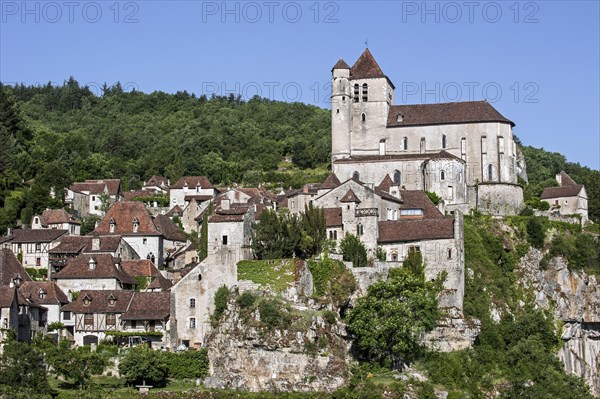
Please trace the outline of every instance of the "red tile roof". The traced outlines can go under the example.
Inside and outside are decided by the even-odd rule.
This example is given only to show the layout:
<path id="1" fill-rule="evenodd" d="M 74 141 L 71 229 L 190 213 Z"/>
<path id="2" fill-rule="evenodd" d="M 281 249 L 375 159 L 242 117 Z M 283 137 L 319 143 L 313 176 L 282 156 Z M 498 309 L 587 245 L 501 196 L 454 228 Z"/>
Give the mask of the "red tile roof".
<path id="1" fill-rule="evenodd" d="M 337 177 L 334 173 L 330 173 L 323 183 L 320 185 L 319 189 L 322 190 L 330 190 L 339 187 L 341 184 L 340 180 Z"/>
<path id="2" fill-rule="evenodd" d="M 162 292 L 135 292 L 127 310 L 121 317 L 122 320 L 164 320 L 169 318 L 170 314 L 170 291 L 164 291 Z"/>
<path id="3" fill-rule="evenodd" d="M 173 241 L 178 241 L 183 242 L 187 241 L 187 237 L 185 233 L 181 230 L 179 228 L 168 216 L 164 215 L 157 215 L 154 220 L 154 223 L 157 228 L 162 234 L 165 239 Z"/>
<path id="4" fill-rule="evenodd" d="M 4 286 L 0 286 L 0 308 L 8 308 L 12 305 L 13 301 L 14 303 L 16 290 L 14 287 Z"/>
<path id="5" fill-rule="evenodd" d="M 382 243 L 407 242 L 414 241 L 439 239 L 454 238 L 454 220 L 447 218 L 435 218 L 433 219 L 405 220 L 391 221 L 379 221 L 379 235 L 378 242 Z"/>
<path id="6" fill-rule="evenodd" d="M 198 186 L 202 188 L 213 188 L 213 187 L 209 180 L 204 176 L 183 176 L 174 184 L 170 186 L 170 189 L 182 189 L 187 184 L 188 187 L 192 187 L 194 188 Z"/>
<path id="7" fill-rule="evenodd" d="M 323 210 L 325 218 L 326 226 L 329 227 L 334 227 L 341 226 L 343 225 L 342 220 L 342 208 L 336 207 L 338 208 L 323 208 Z"/>
<path id="8" fill-rule="evenodd" d="M 469 102 L 460 102 L 429 104 L 403 105 L 389 106 L 387 126 L 390 127 L 451 124 L 489 122 L 495 122 L 508 123 L 514 126 L 513 122 L 506 118 L 501 114 L 490 104 L 486 101 L 471 101 Z M 402 115 L 402 120 L 398 121 L 398 115 Z"/>
<path id="9" fill-rule="evenodd" d="M 58 272 L 52 275 L 52 279 L 90 279 L 113 278 L 117 279 L 123 283 L 134 285 L 137 283 L 135 279 L 126 273 L 121 269 L 114 266 L 121 261 L 108 254 L 97 254 L 93 255 L 87 254 L 82 254 L 74 258 L 69 259 L 66 266 Z M 90 259 L 94 260 L 96 264 L 94 268 L 90 268 Z"/>
<path id="10" fill-rule="evenodd" d="M 98 180 L 87 180 L 83 183 L 79 182 L 73 183 L 70 188 L 70 190 L 81 193 L 85 192 L 89 192 L 89 194 L 101 194 L 105 192 L 105 188 L 109 195 L 117 196 L 120 190 L 120 179 L 100 179 Z"/>
<path id="11" fill-rule="evenodd" d="M 167 186 L 168 184 L 168 179 L 164 177 L 155 175 L 153 175 L 145 182 L 144 186 Z"/>
<path id="12" fill-rule="evenodd" d="M 110 208 L 93 233 L 95 235 L 107 234 L 130 235 L 159 235 L 160 233 L 151 218 L 143 203 L 136 201 L 124 201 L 117 202 Z M 135 219 L 140 223 L 136 233 L 133 232 L 133 223 Z M 115 222 L 115 228 L 114 233 L 110 231 L 111 220 Z"/>
<path id="13" fill-rule="evenodd" d="M 351 79 L 383 78 L 387 78 L 375 60 L 368 48 L 367 48 L 354 64 L 350 70 L 350 75 Z"/>
<path id="14" fill-rule="evenodd" d="M 389 174 L 386 174 L 386 175 L 382 181 L 377 188 L 377 190 L 380 190 L 385 192 L 389 192 L 389 190 L 394 184 Z"/>
<path id="15" fill-rule="evenodd" d="M 416 190 L 400 190 L 400 194 L 402 198 L 402 204 L 400 209 L 423 209 L 423 217 L 426 219 L 440 218 L 444 218 L 444 216 L 431 201 L 427 196 L 424 191 Z"/>
<path id="16" fill-rule="evenodd" d="M 66 253 L 71 254 L 83 252 L 87 253 L 96 252 L 104 252 L 113 253 L 117 251 L 121 240 L 121 236 L 115 235 L 113 236 L 64 236 L 61 238 L 60 243 L 49 251 L 50 253 L 57 254 Z M 99 249 L 94 251 L 93 249 L 93 239 L 99 239 Z"/>
<path id="17" fill-rule="evenodd" d="M 0 248 L 0 286 L 9 286 L 15 277 L 20 277 L 22 282 L 28 281 L 32 281 L 32 280 L 21 264 L 17 259 L 13 252 L 9 249 L 5 248 Z"/>
<path id="18" fill-rule="evenodd" d="M 76 300 L 66 305 L 61 308 L 62 311 L 70 311 L 76 313 L 124 313 L 128 308 L 134 294 L 134 291 L 121 290 L 81 290 Z M 111 297 L 115 300 L 113 305 L 110 304 Z M 88 305 L 85 305 L 85 298 L 90 301 Z"/>
<path id="19" fill-rule="evenodd" d="M 65 304 L 70 302 L 65 294 L 58 286 L 55 282 L 46 282 L 29 281 L 22 284 L 19 288 L 20 293 L 26 298 L 39 305 Z M 45 295 L 41 299 L 39 295 L 40 291 L 43 291 Z"/>
<path id="20" fill-rule="evenodd" d="M 176 205 L 170 210 L 165 215 L 169 217 L 180 216 L 183 214 L 183 211 L 179 205 Z"/>
<path id="21" fill-rule="evenodd" d="M 72 216 L 63 209 L 47 209 L 41 214 L 41 219 L 42 225 L 47 226 L 51 224 L 72 223 L 77 224 L 81 224 L 72 217 Z"/>
<path id="22" fill-rule="evenodd" d="M 540 198 L 543 199 L 549 199 L 565 197 L 575 197 L 579 195 L 584 186 L 575 184 L 576 185 L 570 185 L 558 187 L 550 187 L 544 188 Z"/>
<path id="23" fill-rule="evenodd" d="M 49 243 L 54 241 L 68 232 L 67 230 L 49 229 L 15 229 L 12 233 L 12 243 Z"/>
<path id="24" fill-rule="evenodd" d="M 142 259 L 144 260 L 130 260 L 122 261 L 121 266 L 122 264 L 123 271 L 133 277 L 144 277 L 153 279 L 148 288 L 153 289 L 158 289 L 167 290 L 173 285 L 170 281 L 164 277 L 156 267 L 150 260 Z"/>

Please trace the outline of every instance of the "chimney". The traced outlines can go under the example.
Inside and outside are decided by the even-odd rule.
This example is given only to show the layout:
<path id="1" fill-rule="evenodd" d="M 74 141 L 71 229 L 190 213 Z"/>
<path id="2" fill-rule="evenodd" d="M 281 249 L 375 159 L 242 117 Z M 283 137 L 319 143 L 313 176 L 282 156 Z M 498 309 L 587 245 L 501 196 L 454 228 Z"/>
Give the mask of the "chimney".
<path id="1" fill-rule="evenodd" d="M 94 237 L 93 239 L 92 237 L 92 246 L 91 250 L 94 251 L 99 251 L 100 249 L 100 240 L 98 237 Z"/>
<path id="2" fill-rule="evenodd" d="M 8 229 L 7 227 L 7 236 L 12 236 L 13 230 L 10 226 Z"/>
<path id="3" fill-rule="evenodd" d="M 221 208 L 224 210 L 229 210 L 230 208 L 230 200 L 228 199 L 223 199 L 221 202 Z"/>

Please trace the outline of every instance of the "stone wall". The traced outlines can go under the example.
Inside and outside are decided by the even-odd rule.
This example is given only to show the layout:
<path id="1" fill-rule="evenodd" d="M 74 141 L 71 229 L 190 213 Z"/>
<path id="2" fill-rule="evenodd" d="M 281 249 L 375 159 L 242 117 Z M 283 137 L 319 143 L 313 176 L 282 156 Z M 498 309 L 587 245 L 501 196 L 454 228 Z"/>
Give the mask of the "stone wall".
<path id="1" fill-rule="evenodd" d="M 523 191 L 521 186 L 516 184 L 502 183 L 494 183 L 492 184 L 481 184 L 477 185 L 477 210 L 483 213 L 494 215 L 500 215 L 504 216 L 511 215 L 517 215 L 524 207 Z"/>

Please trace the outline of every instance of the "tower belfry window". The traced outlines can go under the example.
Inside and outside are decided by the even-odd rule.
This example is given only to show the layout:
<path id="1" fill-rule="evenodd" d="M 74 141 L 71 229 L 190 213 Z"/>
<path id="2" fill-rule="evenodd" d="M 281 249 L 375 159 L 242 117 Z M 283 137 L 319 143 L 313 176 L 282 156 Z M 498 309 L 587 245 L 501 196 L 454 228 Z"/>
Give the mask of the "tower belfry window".
<path id="1" fill-rule="evenodd" d="M 368 87 L 367 83 L 364 83 L 362 86 L 362 100 L 363 102 L 367 102 L 368 100 Z"/>
<path id="2" fill-rule="evenodd" d="M 359 84 L 355 84 L 354 87 L 354 94 L 353 101 L 355 102 L 359 102 L 359 95 L 360 95 L 359 91 L 360 87 Z"/>

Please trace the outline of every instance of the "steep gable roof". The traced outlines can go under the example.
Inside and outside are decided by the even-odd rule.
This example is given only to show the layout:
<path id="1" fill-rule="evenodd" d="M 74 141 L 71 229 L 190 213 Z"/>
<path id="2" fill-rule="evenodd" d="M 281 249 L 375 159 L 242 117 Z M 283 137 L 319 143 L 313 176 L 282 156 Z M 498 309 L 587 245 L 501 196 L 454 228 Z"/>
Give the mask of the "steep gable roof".
<path id="1" fill-rule="evenodd" d="M 82 254 L 74 258 L 69 259 L 66 266 L 58 272 L 52 275 L 52 279 L 88 279 L 115 278 L 125 284 L 135 285 L 137 281 L 115 265 L 120 261 L 109 254 L 97 254 L 93 255 L 87 254 Z M 95 267 L 90 269 L 90 261 L 92 258 L 95 262 Z"/>
<path id="2" fill-rule="evenodd" d="M 332 71 L 336 69 L 350 69 L 350 67 L 341 57 L 332 69 Z"/>
<path id="3" fill-rule="evenodd" d="M 386 174 L 386 175 L 382 181 L 377 188 L 377 189 L 385 192 L 389 192 L 389 190 L 394 184 L 389 174 Z"/>
<path id="4" fill-rule="evenodd" d="M 206 176 L 183 176 L 174 184 L 170 186 L 170 189 L 181 189 L 185 186 L 191 187 L 195 187 L 199 186 L 203 188 L 214 188 Z"/>
<path id="5" fill-rule="evenodd" d="M 514 126 L 515 124 L 501 114 L 490 104 L 486 101 L 470 101 L 466 102 L 457 102 L 430 104 L 400 105 L 390 106 L 387 124 L 388 127 L 414 126 L 429 125 L 452 124 L 487 122 L 495 122 L 508 123 Z M 402 114 L 402 119 L 397 117 Z"/>
<path id="6" fill-rule="evenodd" d="M 162 234 L 165 239 L 173 241 L 179 241 L 184 242 L 188 240 L 184 232 L 180 230 L 178 226 L 166 215 L 157 215 L 154 220 L 154 223 L 157 228 Z"/>
<path id="7" fill-rule="evenodd" d="M 358 59 L 350 69 L 350 75 L 352 79 L 379 78 L 387 78 L 375 60 L 368 48 L 367 48 Z"/>
<path id="8" fill-rule="evenodd" d="M 150 260 L 145 259 L 143 260 L 126 260 L 121 263 L 123 270 L 132 277 L 144 277 L 153 279 L 147 288 L 152 289 L 157 289 L 168 290 L 172 285 L 171 281 L 165 278 Z"/>
<path id="9" fill-rule="evenodd" d="M 33 281 L 11 250 L 6 248 L 0 248 L 0 286 L 9 286 L 15 277 L 20 277 L 21 281 L 25 282 L 28 281 Z"/>
<path id="10" fill-rule="evenodd" d="M 160 233 L 151 218 L 143 203 L 135 201 L 124 201 L 120 202 L 116 202 L 108 211 L 105 216 L 100 222 L 92 234 L 96 235 L 102 234 L 137 235 L 159 235 Z M 137 219 L 139 225 L 136 233 L 134 233 L 133 225 L 134 219 Z M 115 222 L 114 232 L 110 232 L 111 219 Z"/>
<path id="11" fill-rule="evenodd" d="M 26 298 L 37 304 L 43 305 L 60 304 L 65 304 L 70 302 L 65 294 L 55 282 L 51 282 L 45 281 L 41 282 L 35 281 L 27 281 L 20 286 L 19 289 L 20 293 Z M 45 294 L 43 298 L 40 298 L 39 291 L 43 291 Z"/>
<path id="12" fill-rule="evenodd" d="M 328 190 L 333 189 L 340 186 L 341 184 L 340 180 L 338 178 L 334 173 L 330 173 L 325 180 L 321 185 L 318 190 Z"/>
<path id="13" fill-rule="evenodd" d="M 559 175 L 560 177 L 560 185 L 562 186 L 577 185 L 577 184 L 565 171 L 561 171 Z"/>
<path id="14" fill-rule="evenodd" d="M 346 193 L 340 200 L 340 202 L 345 203 L 350 202 L 359 203 L 361 202 L 356 195 L 352 189 L 349 189 Z"/>
<path id="15" fill-rule="evenodd" d="M 168 179 L 164 177 L 156 175 L 152 175 L 145 183 L 144 186 L 168 186 Z"/>
<path id="16" fill-rule="evenodd" d="M 179 205 L 176 205 L 168 211 L 168 212 L 164 215 L 169 217 L 180 216 L 183 214 L 183 211 Z"/>
<path id="17" fill-rule="evenodd" d="M 0 286 L 0 308 L 7 308 L 11 307 L 11 306 L 15 300 L 16 289 L 14 287 L 4 286 Z"/>

